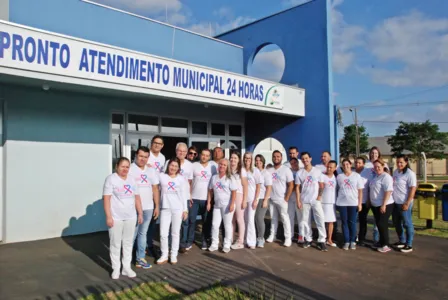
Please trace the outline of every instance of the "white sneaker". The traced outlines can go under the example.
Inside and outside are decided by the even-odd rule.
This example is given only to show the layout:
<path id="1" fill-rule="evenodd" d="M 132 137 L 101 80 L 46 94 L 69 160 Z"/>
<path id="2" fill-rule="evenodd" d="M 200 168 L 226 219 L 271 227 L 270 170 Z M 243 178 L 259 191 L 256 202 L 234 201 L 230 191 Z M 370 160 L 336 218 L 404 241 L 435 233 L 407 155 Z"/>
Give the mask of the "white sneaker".
<path id="1" fill-rule="evenodd" d="M 157 261 L 157 264 L 163 264 L 167 263 L 168 259 L 168 257 L 162 257 L 164 256 L 160 257 Z"/>
<path id="2" fill-rule="evenodd" d="M 223 250 L 224 253 L 229 253 L 231 251 L 230 247 L 224 247 Z"/>
<path id="3" fill-rule="evenodd" d="M 270 235 L 266 240 L 267 243 L 272 243 L 274 240 L 274 236 L 272 236 Z"/>
<path id="4" fill-rule="evenodd" d="M 111 275 L 111 278 L 115 280 L 118 279 L 119 279 L 120 274 L 120 270 L 118 269 L 115 270 L 114 269 Z"/>
<path id="5" fill-rule="evenodd" d="M 123 268 L 122 273 L 122 275 L 126 276 L 130 278 L 133 278 L 137 276 L 137 274 L 130 268 Z"/>
<path id="6" fill-rule="evenodd" d="M 213 245 L 209 247 L 208 250 L 208 251 L 212 252 L 218 250 L 218 246 L 213 246 Z"/>
<path id="7" fill-rule="evenodd" d="M 176 264 L 177 262 L 177 256 L 171 256 L 170 260 L 171 264 Z"/>
<path id="8" fill-rule="evenodd" d="M 289 238 L 287 241 L 286 239 L 283 245 L 285 247 L 290 247 L 292 244 L 292 242 Z"/>
<path id="9" fill-rule="evenodd" d="M 242 243 L 236 242 L 231 246 L 231 249 L 236 250 L 240 249 L 244 249 L 244 245 Z"/>

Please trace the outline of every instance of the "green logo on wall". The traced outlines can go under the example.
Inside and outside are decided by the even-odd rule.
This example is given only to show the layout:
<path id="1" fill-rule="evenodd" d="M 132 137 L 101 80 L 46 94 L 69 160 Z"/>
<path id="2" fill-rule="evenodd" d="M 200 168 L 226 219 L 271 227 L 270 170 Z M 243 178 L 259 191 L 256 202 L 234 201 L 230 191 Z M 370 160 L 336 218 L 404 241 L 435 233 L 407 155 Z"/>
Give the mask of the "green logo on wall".
<path id="1" fill-rule="evenodd" d="M 274 85 L 268 91 L 266 95 L 265 101 L 265 105 L 268 106 L 280 108 L 282 108 L 283 105 L 282 100 L 282 96 L 279 87 Z"/>

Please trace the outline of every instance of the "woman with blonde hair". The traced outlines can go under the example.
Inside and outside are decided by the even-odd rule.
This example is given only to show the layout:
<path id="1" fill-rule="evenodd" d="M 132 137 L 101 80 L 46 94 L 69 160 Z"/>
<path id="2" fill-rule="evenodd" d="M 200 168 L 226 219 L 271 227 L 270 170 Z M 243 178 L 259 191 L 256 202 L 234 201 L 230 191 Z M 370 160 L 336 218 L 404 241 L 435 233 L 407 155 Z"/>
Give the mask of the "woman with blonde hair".
<path id="1" fill-rule="evenodd" d="M 218 174 L 215 174 L 210 181 L 207 203 L 207 211 L 212 210 L 212 199 L 214 199 L 212 225 L 212 238 L 211 246 L 207 249 L 211 252 L 218 250 L 219 240 L 219 231 L 222 220 L 224 223 L 223 253 L 229 253 L 232 241 L 233 229 L 232 221 L 235 209 L 236 194 L 238 187 L 235 179 L 231 174 L 229 161 L 226 159 L 220 159 L 218 166 Z"/>
<path id="2" fill-rule="evenodd" d="M 247 176 L 247 182 L 248 186 L 247 191 L 247 207 L 245 210 L 244 216 L 246 228 L 246 236 L 245 240 L 247 245 L 250 249 L 255 249 L 256 245 L 255 213 L 258 205 L 261 184 L 262 180 L 260 171 L 253 166 L 253 154 L 250 152 L 246 152 L 243 157 L 244 164 L 244 168 L 246 172 Z"/>
<path id="3" fill-rule="evenodd" d="M 257 168 L 261 174 L 261 180 L 259 198 L 258 205 L 256 210 L 255 219 L 255 223 L 257 231 L 257 247 L 262 248 L 264 247 L 265 239 L 264 240 L 265 230 L 265 216 L 268 208 L 272 187 L 272 175 L 265 168 L 265 158 L 261 154 L 257 154 L 255 158 L 255 164 Z"/>

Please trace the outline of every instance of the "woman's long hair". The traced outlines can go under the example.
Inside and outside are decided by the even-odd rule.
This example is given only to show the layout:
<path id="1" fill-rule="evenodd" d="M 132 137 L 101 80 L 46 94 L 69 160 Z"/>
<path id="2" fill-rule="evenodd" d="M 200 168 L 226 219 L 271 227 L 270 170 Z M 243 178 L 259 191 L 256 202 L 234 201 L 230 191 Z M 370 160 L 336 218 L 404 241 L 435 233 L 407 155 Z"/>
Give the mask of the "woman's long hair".
<path id="1" fill-rule="evenodd" d="M 230 166 L 230 161 L 228 159 L 224 158 L 223 158 L 219 161 L 218 166 L 222 161 L 226 161 L 227 163 L 227 167 L 225 173 L 226 178 L 229 179 L 231 178 L 232 174 Z M 219 170 L 218 172 L 218 177 L 219 175 Z"/>
<path id="2" fill-rule="evenodd" d="M 258 153 L 255 157 L 255 161 L 258 157 L 261 161 L 262 163 L 262 167 L 264 170 L 266 162 L 266 161 L 263 155 L 259 154 Z"/>
<path id="3" fill-rule="evenodd" d="M 403 159 L 405 161 L 406 165 L 404 169 L 403 170 L 403 174 L 405 174 L 406 173 L 408 169 L 412 170 L 409 165 L 409 159 L 406 155 L 402 154 L 401 154 L 397 156 L 396 159 L 398 162 L 398 159 Z"/>
<path id="4" fill-rule="evenodd" d="M 241 175 L 242 163 L 241 154 L 237 151 L 233 151 L 230 156 L 230 159 L 233 154 L 234 156 L 235 154 L 238 158 L 238 162 L 236 170 L 236 174 Z M 229 161 L 229 167 L 230 165 L 230 160 Z M 232 172 L 234 171 L 232 170 L 231 170 Z"/>
<path id="5" fill-rule="evenodd" d="M 165 173 L 168 175 L 169 175 L 169 166 L 172 162 L 176 162 L 178 165 L 178 170 L 176 174 L 176 175 L 180 173 L 181 169 L 181 165 L 180 160 L 176 157 L 174 157 L 170 159 L 167 166 Z"/>
<path id="6" fill-rule="evenodd" d="M 246 156 L 250 157 L 251 161 L 249 168 L 249 170 L 246 169 L 246 171 L 248 171 L 252 173 L 253 173 L 253 166 L 254 160 L 252 152 L 246 152 L 243 157 L 243 164 L 245 169 L 246 167 L 246 162 L 245 164 L 244 160 L 246 157 Z"/>

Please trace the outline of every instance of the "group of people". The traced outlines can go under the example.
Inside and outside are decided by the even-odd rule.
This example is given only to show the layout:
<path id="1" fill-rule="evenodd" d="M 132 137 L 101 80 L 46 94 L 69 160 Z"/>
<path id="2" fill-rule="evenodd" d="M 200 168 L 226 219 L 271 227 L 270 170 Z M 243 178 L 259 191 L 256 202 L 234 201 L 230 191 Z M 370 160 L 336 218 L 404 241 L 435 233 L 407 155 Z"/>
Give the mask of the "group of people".
<path id="1" fill-rule="evenodd" d="M 415 173 L 410 169 L 407 157 L 397 156 L 397 168 L 391 177 L 387 164 L 382 160 L 379 149 L 374 147 L 370 150 L 368 162 L 364 157 L 356 157 L 354 171 L 350 159 L 343 159 L 340 167 L 327 150 L 322 153 L 320 164 L 313 166 L 311 154 L 307 152 L 300 153 L 296 147 L 289 147 L 289 162 L 284 163 L 281 151 L 274 151 L 272 155 L 272 166 L 266 166 L 265 157 L 247 152 L 242 156 L 234 150 L 227 159 L 222 148 L 217 147 L 212 151 L 204 148 L 200 153 L 194 148 L 189 149 L 185 143 L 177 143 L 176 156 L 167 161 L 161 151 L 164 145 L 162 136 L 154 136 L 149 147 L 138 147 L 132 164 L 125 156 L 117 160 L 115 172 L 106 178 L 103 192 L 106 221 L 109 228 L 112 278 L 117 280 L 121 274 L 133 278 L 137 274 L 131 269 L 132 253 L 135 244 L 136 267 L 147 269 L 152 267 L 145 259 L 146 253 L 154 257 L 153 238 L 156 219 L 160 220 L 160 244 L 161 254 L 156 264 L 177 263 L 178 252 L 189 252 L 194 242 L 197 215 L 202 215 L 201 250 L 215 251 L 219 249 L 219 234 L 221 229 L 223 238 L 222 251 L 227 254 L 230 250 L 263 248 L 266 241 L 271 244 L 275 240 L 280 219 L 283 225 L 284 240 L 282 245 L 289 248 L 295 240 L 305 248 L 309 248 L 313 240 L 312 223 L 313 218 L 318 232 L 317 249 L 327 252 L 327 246 L 337 247 L 333 239 L 337 210 L 342 224 L 343 242 L 342 249 L 347 250 L 366 244 L 367 218 L 370 208 L 374 215 L 374 242 L 372 247 L 383 253 L 390 251 L 388 223 L 392 214 L 399 240 L 394 246 L 404 252 L 411 252 L 413 236 L 412 211 L 413 200 L 417 184 Z M 271 219 L 269 235 L 265 241 L 265 216 L 269 208 Z M 297 219 L 297 239 L 293 238 Z M 357 233 L 357 218 L 360 225 Z"/>

